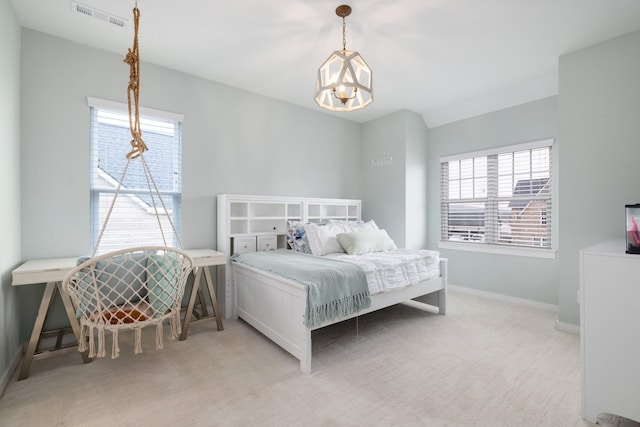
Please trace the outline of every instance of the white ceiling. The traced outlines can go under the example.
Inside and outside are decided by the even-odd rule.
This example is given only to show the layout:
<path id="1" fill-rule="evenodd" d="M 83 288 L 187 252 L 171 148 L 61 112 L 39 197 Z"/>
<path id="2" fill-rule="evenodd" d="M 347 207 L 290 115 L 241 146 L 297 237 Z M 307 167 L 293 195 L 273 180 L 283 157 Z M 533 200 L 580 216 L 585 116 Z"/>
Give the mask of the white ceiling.
<path id="1" fill-rule="evenodd" d="M 363 110 L 345 113 L 329 113 L 358 122 L 365 122 L 402 109 L 407 109 L 420 113 L 431 127 L 557 94 L 558 56 L 626 33 L 640 29 L 640 0 L 351 0 L 352 14 L 347 19 L 347 49 L 359 51 L 373 70 L 374 102 Z M 141 14 L 139 38 L 141 60 L 157 64 L 312 109 L 324 111 L 314 103 L 313 96 L 317 68 L 335 50 L 342 49 L 342 20 L 334 14 L 341 0 L 181 0 L 137 0 Z M 80 0 L 84 4 L 128 20 L 125 28 L 72 12 L 70 0 L 12 0 L 14 9 L 22 26 L 109 51 L 125 54 L 133 39 L 132 9 L 136 0 Z"/>

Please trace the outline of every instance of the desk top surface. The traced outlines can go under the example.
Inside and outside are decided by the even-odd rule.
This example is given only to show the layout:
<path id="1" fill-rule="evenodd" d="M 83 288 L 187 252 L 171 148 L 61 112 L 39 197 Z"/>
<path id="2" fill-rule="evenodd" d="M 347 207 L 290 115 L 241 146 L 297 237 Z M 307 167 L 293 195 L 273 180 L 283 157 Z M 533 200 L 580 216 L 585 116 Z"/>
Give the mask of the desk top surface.
<path id="1" fill-rule="evenodd" d="M 196 267 L 202 266 L 206 266 L 221 265 L 226 263 L 227 257 L 224 253 L 210 249 L 189 249 L 185 250 L 193 259 Z"/>
<path id="2" fill-rule="evenodd" d="M 67 258 L 35 259 L 26 261 L 12 272 L 12 286 L 62 281 L 67 273 L 77 264 L 78 257 L 70 257 Z M 191 249 L 185 250 L 194 260 L 195 267 L 222 265 L 226 263 L 227 258 L 224 253 L 210 249 Z"/>

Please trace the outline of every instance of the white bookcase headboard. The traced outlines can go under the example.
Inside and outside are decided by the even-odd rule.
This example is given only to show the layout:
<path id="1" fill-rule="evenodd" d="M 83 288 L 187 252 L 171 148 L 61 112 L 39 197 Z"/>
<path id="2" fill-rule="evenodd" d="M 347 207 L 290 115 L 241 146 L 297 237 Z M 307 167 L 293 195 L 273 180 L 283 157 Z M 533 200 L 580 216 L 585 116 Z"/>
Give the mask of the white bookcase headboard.
<path id="1" fill-rule="evenodd" d="M 223 194 L 217 196 L 217 250 L 231 257 L 234 253 L 287 247 L 286 237 L 288 221 L 297 221 L 319 223 L 325 223 L 331 220 L 361 220 L 361 201 L 354 199 L 337 199 Z M 225 282 L 225 286 L 219 286 L 218 292 L 225 295 L 218 295 L 218 300 L 226 317 L 233 316 L 234 300 L 234 289 L 231 276 L 225 278 L 218 276 L 218 284 Z"/>

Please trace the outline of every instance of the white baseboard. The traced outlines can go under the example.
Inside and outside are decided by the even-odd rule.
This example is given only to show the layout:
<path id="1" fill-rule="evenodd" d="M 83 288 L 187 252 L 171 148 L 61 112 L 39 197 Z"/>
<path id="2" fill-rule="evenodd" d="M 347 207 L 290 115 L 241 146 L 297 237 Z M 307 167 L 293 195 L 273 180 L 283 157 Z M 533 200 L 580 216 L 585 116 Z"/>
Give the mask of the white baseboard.
<path id="1" fill-rule="evenodd" d="M 521 305 L 557 313 L 558 311 L 558 306 L 551 304 L 539 302 L 522 298 L 507 296 L 490 292 L 448 284 L 446 288 L 455 292 L 464 293 L 483 297 L 500 301 Z M 580 335 L 580 326 L 568 323 L 556 321 L 556 329 L 565 332 Z"/>
<path id="2" fill-rule="evenodd" d="M 561 331 L 578 335 L 580 335 L 580 326 L 578 325 L 573 324 L 564 322 L 557 321 L 556 325 L 556 329 Z"/>
<path id="3" fill-rule="evenodd" d="M 447 289 L 451 290 L 455 292 L 464 293 L 483 297 L 514 304 L 526 306 L 552 312 L 558 312 L 558 306 L 556 305 L 535 301 L 523 298 L 509 296 L 486 291 L 479 290 L 470 288 L 447 284 Z"/>
<path id="4" fill-rule="evenodd" d="M 17 351 L 7 369 L 2 374 L 0 378 L 0 396 L 1 398 L 8 385 L 14 373 L 18 367 L 22 358 L 23 352 L 23 347 L 20 345 Z"/>

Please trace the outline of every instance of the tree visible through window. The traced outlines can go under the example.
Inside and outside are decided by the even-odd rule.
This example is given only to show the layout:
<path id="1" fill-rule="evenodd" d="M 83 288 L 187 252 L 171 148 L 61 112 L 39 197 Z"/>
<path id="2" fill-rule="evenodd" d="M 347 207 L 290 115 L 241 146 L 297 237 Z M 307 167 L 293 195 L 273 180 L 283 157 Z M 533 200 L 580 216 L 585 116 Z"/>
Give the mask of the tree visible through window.
<path id="1" fill-rule="evenodd" d="M 154 245 L 178 247 L 179 243 L 152 185 L 151 193 L 139 158 L 131 161 L 107 226 L 99 244 L 99 253 L 135 246 Z M 125 154 L 130 151 L 129 117 L 125 104 L 121 110 L 93 105 L 91 109 L 91 224 L 92 248 L 98 238 L 127 161 Z M 162 117 L 146 116 L 141 116 L 142 137 L 149 149 L 144 156 L 160 194 L 177 232 L 180 233 L 181 193 L 181 122 Z M 166 239 L 163 241 L 152 197 L 154 197 Z"/>
<path id="2" fill-rule="evenodd" d="M 551 230 L 552 140 L 545 140 L 494 150 L 441 158 L 441 173 L 442 241 L 449 241 L 482 244 L 551 248 Z"/>

